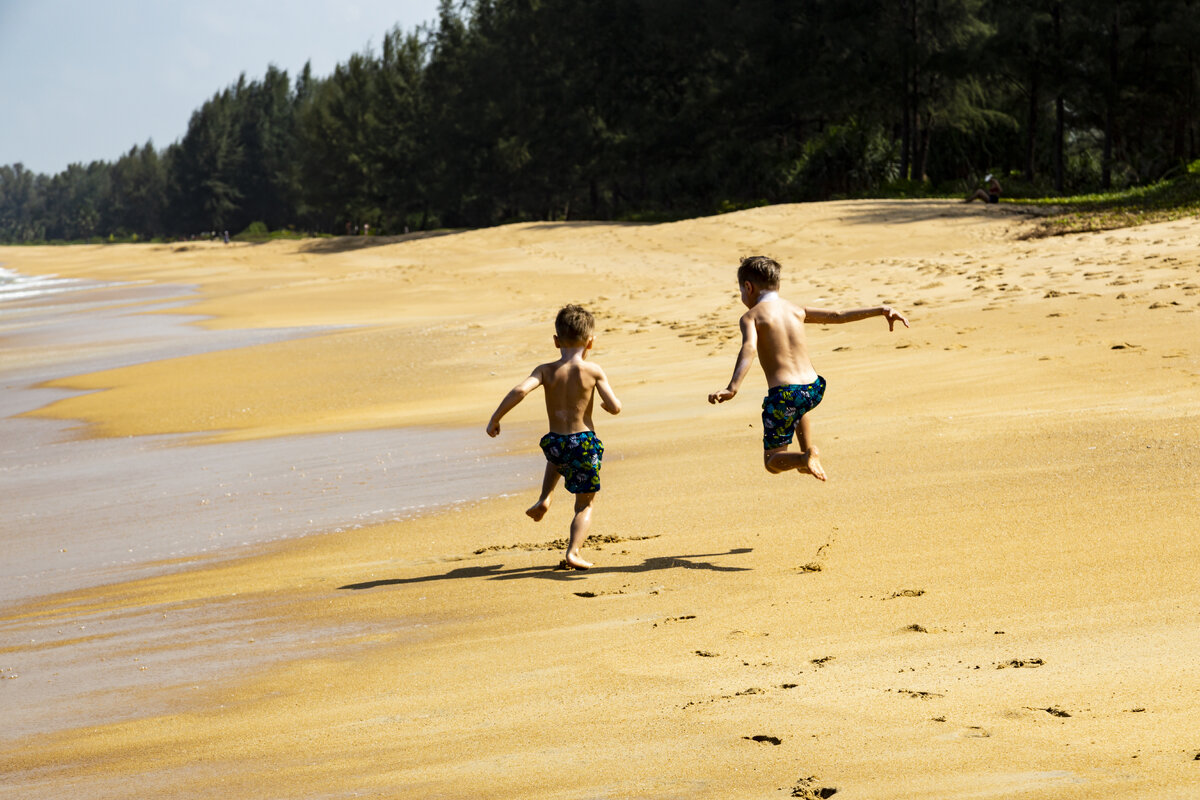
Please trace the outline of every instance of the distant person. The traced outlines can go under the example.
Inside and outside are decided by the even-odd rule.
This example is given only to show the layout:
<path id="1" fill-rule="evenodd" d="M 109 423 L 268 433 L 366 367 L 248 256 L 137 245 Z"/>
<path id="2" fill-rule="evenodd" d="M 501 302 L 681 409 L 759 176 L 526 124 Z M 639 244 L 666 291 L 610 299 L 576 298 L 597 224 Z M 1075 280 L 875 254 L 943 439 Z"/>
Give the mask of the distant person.
<path id="1" fill-rule="evenodd" d="M 978 199 L 990 204 L 998 204 L 1002 190 L 1000 184 L 992 174 L 987 174 L 984 179 L 986 186 L 986 192 L 984 188 L 978 188 L 975 192 L 964 199 L 964 202 L 968 202 Z"/>
<path id="2" fill-rule="evenodd" d="M 223 241 L 225 245 L 229 244 L 230 240 L 230 235 L 228 229 L 223 232 Z"/>
<path id="3" fill-rule="evenodd" d="M 554 345 L 560 349 L 560 359 L 537 366 L 529 377 L 512 389 L 501 402 L 487 425 L 487 434 L 493 438 L 500 434 L 500 419 L 538 386 L 543 386 L 550 431 L 538 442 L 547 460 L 539 500 L 524 513 L 539 522 L 549 509 L 551 494 L 562 477 L 568 492 L 575 494 L 574 513 L 565 556 L 559 567 L 584 571 L 593 565 L 579 554 L 591 524 L 592 505 L 600 486 L 599 475 L 604 447 L 594 431 L 592 416 L 594 396 L 598 393 L 602 409 L 617 415 L 622 406 L 609 384 L 603 369 L 585 358 L 594 345 L 594 319 L 592 314 L 578 305 L 567 305 L 558 312 L 555 323 Z"/>
<path id="4" fill-rule="evenodd" d="M 839 311 L 796 306 L 778 296 L 781 267 L 777 262 L 764 256 L 754 256 L 741 259 L 737 274 L 742 303 L 749 309 L 740 319 L 742 343 L 732 377 L 727 387 L 709 395 L 710 404 L 724 403 L 734 397 L 757 355 L 766 377 L 769 390 L 762 407 L 764 466 L 772 475 L 794 469 L 825 482 L 826 475 L 819 460 L 819 451 L 813 441 L 808 413 L 822 401 L 826 380 L 817 374 L 809 360 L 803 324 L 840 324 L 883 315 L 891 331 L 897 321 L 909 326 L 905 317 L 888 306 Z M 788 452 L 793 436 L 797 430 L 799 452 Z"/>
<path id="5" fill-rule="evenodd" d="M 364 223 L 363 228 L 363 235 L 365 236 L 369 236 L 370 234 L 369 233 L 370 227 L 369 223 Z"/>

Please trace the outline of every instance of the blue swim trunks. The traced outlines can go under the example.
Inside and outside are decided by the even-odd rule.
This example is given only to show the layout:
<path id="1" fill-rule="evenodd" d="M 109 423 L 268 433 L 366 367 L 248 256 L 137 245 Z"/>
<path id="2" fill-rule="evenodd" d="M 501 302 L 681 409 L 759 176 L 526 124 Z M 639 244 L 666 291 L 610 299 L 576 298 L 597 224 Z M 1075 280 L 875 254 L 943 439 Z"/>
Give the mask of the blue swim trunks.
<path id="1" fill-rule="evenodd" d="M 600 439 L 591 430 L 567 435 L 552 433 L 545 434 L 539 443 L 548 461 L 553 464 L 565 481 L 565 488 L 573 494 L 590 493 L 600 491 L 599 473 L 604 447 Z"/>
<path id="2" fill-rule="evenodd" d="M 817 381 L 804 385 L 782 385 L 771 388 L 763 402 L 762 416 L 764 431 L 763 441 L 764 451 L 787 446 L 791 443 L 797 422 L 803 415 L 817 406 L 821 401 L 826 385 L 825 378 L 818 376 Z"/>

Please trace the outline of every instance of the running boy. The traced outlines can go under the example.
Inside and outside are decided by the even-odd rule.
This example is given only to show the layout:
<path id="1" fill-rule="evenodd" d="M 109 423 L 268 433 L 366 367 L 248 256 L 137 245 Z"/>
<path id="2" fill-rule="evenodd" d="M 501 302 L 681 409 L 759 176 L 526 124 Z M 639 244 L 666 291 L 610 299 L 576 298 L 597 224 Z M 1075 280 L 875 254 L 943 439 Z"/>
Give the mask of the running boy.
<path id="1" fill-rule="evenodd" d="M 567 490 L 575 495 L 575 514 L 570 527 L 570 537 L 562 566 L 583 571 L 593 565 L 581 557 L 580 550 L 590 526 L 593 500 L 600 488 L 599 473 L 604 447 L 594 431 L 592 416 L 594 394 L 599 394 L 602 408 L 615 416 L 622 408 L 601 367 L 584 359 L 593 346 L 594 317 L 579 305 L 566 305 L 556 316 L 554 343 L 562 352 L 559 360 L 537 366 L 529 377 L 510 391 L 493 414 L 486 430 L 490 437 L 500 434 L 500 419 L 538 386 L 543 386 L 550 431 L 539 442 L 547 460 L 540 498 L 525 513 L 535 521 L 540 521 L 549 509 L 551 494 L 562 476 Z"/>
<path id="2" fill-rule="evenodd" d="M 793 469 L 826 480 L 812 436 L 808 414 L 822 399 L 827 381 L 816 373 L 809 359 L 803 327 L 804 323 L 837 324 L 879 316 L 885 317 L 891 331 L 897 320 L 908 327 L 906 317 L 887 306 L 841 311 L 796 306 L 778 296 L 780 265 L 772 259 L 762 256 L 742 258 L 737 274 L 742 303 L 749 309 L 740 319 L 742 343 L 733 374 L 727 388 L 709 394 L 709 403 L 724 403 L 735 396 L 757 353 L 768 383 L 769 391 L 762 405 L 764 465 L 768 472 L 775 474 Z M 787 452 L 793 436 L 798 428 L 799 452 Z"/>

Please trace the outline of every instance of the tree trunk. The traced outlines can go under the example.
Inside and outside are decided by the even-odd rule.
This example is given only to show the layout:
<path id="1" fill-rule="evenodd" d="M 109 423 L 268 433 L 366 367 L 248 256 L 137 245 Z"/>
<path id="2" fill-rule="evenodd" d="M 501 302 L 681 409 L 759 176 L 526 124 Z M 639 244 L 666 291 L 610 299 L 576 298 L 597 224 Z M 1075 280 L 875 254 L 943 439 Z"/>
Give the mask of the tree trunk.
<path id="1" fill-rule="evenodd" d="M 1062 2 L 1057 2 L 1052 11 L 1055 48 L 1055 87 L 1056 91 L 1055 108 L 1054 160 L 1055 176 L 1055 190 L 1061 196 L 1064 192 L 1064 160 L 1065 110 L 1062 37 L 1061 33 L 1062 15 Z"/>
<path id="2" fill-rule="evenodd" d="M 1036 67 L 1032 73 L 1029 91 L 1029 102 L 1025 149 L 1025 163 L 1024 170 L 1026 180 L 1033 181 L 1035 170 L 1034 158 L 1039 99 L 1039 72 Z"/>
<path id="3" fill-rule="evenodd" d="M 1114 10 L 1110 26 L 1109 55 L 1109 83 L 1106 100 L 1104 140 L 1102 170 L 1102 187 L 1110 190 L 1112 183 L 1113 140 L 1115 135 L 1115 117 L 1116 113 L 1119 59 L 1119 10 Z"/>
<path id="4" fill-rule="evenodd" d="M 904 180 L 909 179 L 910 175 L 912 144 L 912 93 L 910 79 L 911 63 L 911 28 L 901 45 L 902 67 L 901 73 L 902 89 L 901 93 L 902 101 L 901 160 L 900 167 L 900 178 Z M 910 2 L 914 8 L 916 0 L 901 0 L 901 14 L 904 25 L 908 28 Z"/>
<path id="5" fill-rule="evenodd" d="M 1064 150 L 1065 104 L 1063 96 L 1060 92 L 1056 98 L 1055 158 L 1055 188 L 1057 193 L 1061 195 L 1065 192 L 1064 159 Z"/>
<path id="6" fill-rule="evenodd" d="M 1194 128 L 1191 121 L 1195 119 L 1197 99 L 1195 75 L 1196 75 L 1194 51 L 1189 46 L 1187 56 L 1189 80 L 1187 90 L 1187 101 L 1181 115 L 1181 122 L 1179 133 L 1177 157 L 1181 160 L 1191 161 L 1196 158 L 1194 135 Z"/>
<path id="7" fill-rule="evenodd" d="M 909 105 L 911 119 L 910 140 L 912 144 L 912 179 L 919 181 L 924 180 L 924 156 L 922 150 L 920 110 L 920 99 L 919 38 L 917 4 L 920 0 L 910 0 L 911 70 L 911 94 Z"/>
<path id="8" fill-rule="evenodd" d="M 924 181 L 927 176 L 927 168 L 929 153 L 931 148 L 932 130 L 932 118 L 930 118 L 920 134 L 919 156 L 916 162 L 917 172 L 919 180 Z"/>

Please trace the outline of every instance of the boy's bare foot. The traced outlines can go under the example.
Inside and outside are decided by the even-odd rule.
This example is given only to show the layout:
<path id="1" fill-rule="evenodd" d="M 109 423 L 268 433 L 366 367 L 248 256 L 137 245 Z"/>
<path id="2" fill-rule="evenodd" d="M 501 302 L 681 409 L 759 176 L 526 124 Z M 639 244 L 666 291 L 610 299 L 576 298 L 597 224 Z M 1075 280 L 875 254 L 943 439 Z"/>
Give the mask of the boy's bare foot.
<path id="1" fill-rule="evenodd" d="M 804 461 L 798 469 L 798 472 L 811 474 L 814 477 L 823 482 L 827 480 L 826 474 L 823 469 L 818 457 L 818 453 L 814 449 L 807 453 Z"/>
<path id="2" fill-rule="evenodd" d="M 592 562 L 589 562 L 577 556 L 567 553 L 560 566 L 567 569 L 571 569 L 583 571 L 588 569 L 593 566 Z"/>
<path id="3" fill-rule="evenodd" d="M 550 499 L 541 500 L 525 511 L 526 515 L 536 522 L 541 520 L 547 512 L 550 506 Z"/>

